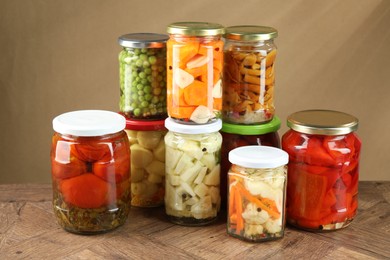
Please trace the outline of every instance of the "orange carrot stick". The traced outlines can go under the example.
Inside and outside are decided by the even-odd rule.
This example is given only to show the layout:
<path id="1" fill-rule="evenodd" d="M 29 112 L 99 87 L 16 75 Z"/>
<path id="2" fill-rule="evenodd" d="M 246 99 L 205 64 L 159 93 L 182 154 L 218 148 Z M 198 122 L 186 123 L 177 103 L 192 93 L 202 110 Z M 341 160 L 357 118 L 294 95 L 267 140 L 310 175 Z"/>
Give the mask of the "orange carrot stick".
<path id="1" fill-rule="evenodd" d="M 235 197 L 235 204 L 237 219 L 236 224 L 237 222 L 236 234 L 240 234 L 244 227 L 244 221 L 242 217 L 243 208 L 242 207 L 242 198 L 239 190 L 237 189 L 236 188 Z"/>
<path id="2" fill-rule="evenodd" d="M 246 199 L 255 204 L 263 210 L 267 211 L 267 212 L 271 217 L 276 219 L 280 217 L 280 214 L 278 210 L 274 201 L 269 199 L 263 198 L 259 199 L 261 198 L 254 197 L 243 187 L 241 183 L 236 183 L 237 193 L 239 193 L 243 195 Z"/>

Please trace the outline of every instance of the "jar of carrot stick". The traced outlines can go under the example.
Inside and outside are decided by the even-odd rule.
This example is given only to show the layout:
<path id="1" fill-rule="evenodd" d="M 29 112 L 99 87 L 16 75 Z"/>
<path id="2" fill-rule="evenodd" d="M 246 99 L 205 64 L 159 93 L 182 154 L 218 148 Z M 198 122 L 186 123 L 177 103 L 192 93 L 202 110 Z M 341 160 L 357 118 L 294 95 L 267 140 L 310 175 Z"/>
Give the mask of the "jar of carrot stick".
<path id="1" fill-rule="evenodd" d="M 97 110 L 85 110 L 65 113 L 58 116 L 53 120 L 53 128 L 55 132 L 52 138 L 51 157 L 53 192 L 53 202 L 54 212 L 58 222 L 64 229 L 70 232 L 82 234 L 93 234 L 105 232 L 124 224 L 128 216 L 130 204 L 130 152 L 128 138 L 124 130 L 126 123 L 123 116 L 113 112 Z"/>
<path id="2" fill-rule="evenodd" d="M 181 22 L 168 25 L 167 31 L 170 37 L 167 43 L 167 101 L 168 115 L 176 121 L 181 123 L 196 124 L 205 124 L 213 121 L 220 116 L 220 112 L 222 108 L 222 88 L 221 81 L 223 61 L 223 43 L 221 36 L 224 31 L 224 27 L 219 24 L 200 22 Z"/>
<path id="3" fill-rule="evenodd" d="M 237 148 L 229 152 L 229 160 L 232 164 L 228 174 L 228 204 L 227 227 L 227 233 L 232 236 L 244 240 L 254 242 L 258 242 L 276 239 L 284 237 L 285 215 L 285 202 L 288 154 L 280 149 L 272 147 L 255 145 L 257 146 L 245 146 Z"/>
<path id="4" fill-rule="evenodd" d="M 274 41 L 278 34 L 277 30 L 271 27 L 257 26 L 233 26 L 227 27 L 224 37 L 226 40 L 224 51 L 223 88 L 223 94 L 222 117 L 225 122 L 236 124 L 260 124 L 272 120 L 275 111 L 274 104 L 275 68 L 274 64 L 277 50 Z"/>

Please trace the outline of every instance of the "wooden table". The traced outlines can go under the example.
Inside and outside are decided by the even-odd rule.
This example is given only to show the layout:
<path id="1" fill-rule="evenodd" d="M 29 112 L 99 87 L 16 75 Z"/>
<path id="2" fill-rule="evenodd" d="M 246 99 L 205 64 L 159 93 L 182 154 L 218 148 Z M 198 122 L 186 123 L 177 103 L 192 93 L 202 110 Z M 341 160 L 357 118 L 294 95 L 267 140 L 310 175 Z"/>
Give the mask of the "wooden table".
<path id="1" fill-rule="evenodd" d="M 0 259 L 125 259 L 281 259 L 341 259 L 378 259 L 390 258 L 390 182 L 361 182 L 359 188 L 359 204 L 358 215 L 349 227 L 335 232 L 321 233 L 313 233 L 302 231 L 287 227 L 284 239 L 262 243 L 248 243 L 231 237 L 226 234 L 224 218 L 212 225 L 204 227 L 185 227 L 172 224 L 166 220 L 163 208 L 149 209 L 132 209 L 126 224 L 111 232 L 105 234 L 90 236 L 77 235 L 66 232 L 58 226 L 54 217 L 51 202 L 51 184 L 36 184 L 0 185 Z"/>

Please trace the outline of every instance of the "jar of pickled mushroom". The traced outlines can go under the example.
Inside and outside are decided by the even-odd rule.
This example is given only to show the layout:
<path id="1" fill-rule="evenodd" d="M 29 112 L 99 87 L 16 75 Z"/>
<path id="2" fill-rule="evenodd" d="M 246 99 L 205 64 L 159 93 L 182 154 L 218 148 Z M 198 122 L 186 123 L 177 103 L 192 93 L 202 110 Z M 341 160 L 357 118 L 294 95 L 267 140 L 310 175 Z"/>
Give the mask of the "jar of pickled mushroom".
<path id="1" fill-rule="evenodd" d="M 222 119 L 226 122 L 237 124 L 260 124 L 272 120 L 275 110 L 274 103 L 275 69 L 274 65 L 277 51 L 274 41 L 278 34 L 277 30 L 271 27 L 257 26 L 234 26 L 227 27 L 224 36 L 226 40 L 224 51 L 223 92 Z"/>
<path id="2" fill-rule="evenodd" d="M 351 115 L 337 111 L 323 110 L 307 110 L 291 114 L 287 119 L 287 124 L 291 129 L 282 136 L 282 148 L 289 153 L 290 160 L 288 168 L 287 215 L 287 222 L 297 227 L 311 231 L 336 230 L 348 226 L 354 218 L 356 214 L 358 202 L 357 198 L 358 190 L 359 159 L 360 155 L 361 142 L 355 132 L 358 127 L 358 119 Z"/>
<path id="3" fill-rule="evenodd" d="M 220 193 L 220 153 L 222 141 L 222 136 L 218 131 L 222 128 L 222 123 L 220 119 L 205 125 L 189 125 L 176 123 L 173 119 L 169 118 L 165 120 L 165 126 L 169 131 L 165 137 L 166 151 L 166 176 L 165 205 L 166 213 L 171 221 L 176 224 L 192 226 L 205 225 L 210 223 L 216 220 L 220 207 L 221 200 Z"/>
<path id="4" fill-rule="evenodd" d="M 200 22 L 181 22 L 168 25 L 169 39 L 167 43 L 167 99 L 168 115 L 176 121 L 183 123 L 194 124 L 203 124 L 211 122 L 220 117 L 220 113 L 222 106 L 222 90 L 221 81 L 223 61 L 223 43 L 221 36 L 224 31 L 224 27 L 219 24 Z"/>
<path id="5" fill-rule="evenodd" d="M 139 207 L 154 207 L 163 205 L 164 201 L 165 185 L 165 148 L 164 137 L 167 131 L 164 125 L 164 120 L 152 121 L 146 121 L 132 120 L 126 119 L 126 132 L 129 138 L 131 155 L 130 163 L 131 167 L 131 205 Z"/>
<path id="6" fill-rule="evenodd" d="M 119 107 L 121 112 L 128 118 L 135 120 L 150 120 L 164 119 L 167 117 L 166 104 L 166 43 L 168 36 L 163 34 L 145 33 L 134 33 L 120 36 L 118 42 L 123 48 L 119 55 L 120 81 L 120 98 Z"/>
<path id="7" fill-rule="evenodd" d="M 221 133 L 223 138 L 221 154 L 221 178 L 220 182 L 221 184 L 221 190 L 222 206 L 226 206 L 227 190 L 226 192 L 227 182 L 227 174 L 231 164 L 228 159 L 228 155 L 230 151 L 238 147 L 250 145 L 272 146 L 273 147 L 280 148 L 280 140 L 278 132 L 277 132 L 280 128 L 281 123 L 279 118 L 276 115 L 270 122 L 262 124 L 254 125 L 246 125 L 232 124 L 224 122 L 222 126 Z"/>
<path id="8" fill-rule="evenodd" d="M 52 138 L 51 155 L 54 212 L 58 222 L 64 229 L 70 232 L 84 234 L 94 234 L 109 231 L 125 223 L 129 212 L 130 202 L 130 165 L 129 144 L 127 136 L 124 130 L 126 122 L 123 116 L 113 112 L 97 110 L 82 110 L 62 114 L 53 119 L 54 134 Z"/>
<path id="9" fill-rule="evenodd" d="M 277 239 L 284 237 L 285 217 L 285 201 L 287 173 L 288 154 L 281 149 L 273 147 L 252 145 L 236 148 L 229 153 L 229 160 L 232 164 L 228 174 L 228 203 L 227 226 L 227 233 L 232 236 L 244 240 L 254 242 L 258 242 Z"/>

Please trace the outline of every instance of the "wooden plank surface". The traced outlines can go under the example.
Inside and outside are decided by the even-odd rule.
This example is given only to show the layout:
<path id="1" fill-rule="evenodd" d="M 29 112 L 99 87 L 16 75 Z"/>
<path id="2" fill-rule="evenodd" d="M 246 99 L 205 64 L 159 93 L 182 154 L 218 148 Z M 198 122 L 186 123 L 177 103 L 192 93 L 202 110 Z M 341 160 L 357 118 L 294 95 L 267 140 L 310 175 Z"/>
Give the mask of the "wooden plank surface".
<path id="1" fill-rule="evenodd" d="M 210 226 L 202 227 L 187 227 L 175 225 L 166 220 L 163 208 L 147 209 L 132 208 L 126 224 L 109 233 L 91 236 L 75 235 L 65 231 L 57 225 L 52 209 L 51 198 L 51 184 L 41 184 L 0 185 L 0 259 L 304 259 L 390 259 L 390 182 L 361 182 L 359 188 L 359 202 L 358 215 L 349 227 L 339 231 L 323 233 L 311 233 L 287 227 L 284 239 L 262 243 L 248 243 L 231 237 L 226 234 L 225 219 L 226 215 L 222 213 L 218 221 Z"/>

